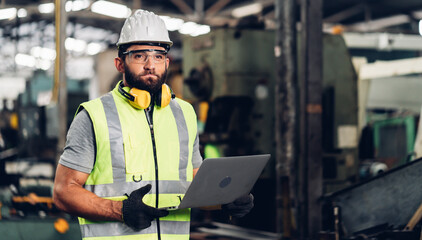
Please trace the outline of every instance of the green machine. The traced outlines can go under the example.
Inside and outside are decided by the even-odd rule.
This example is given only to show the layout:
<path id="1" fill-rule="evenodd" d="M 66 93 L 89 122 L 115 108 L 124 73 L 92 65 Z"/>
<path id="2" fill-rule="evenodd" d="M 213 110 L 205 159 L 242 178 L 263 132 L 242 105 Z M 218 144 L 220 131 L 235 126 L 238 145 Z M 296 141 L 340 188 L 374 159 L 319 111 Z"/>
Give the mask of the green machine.
<path id="1" fill-rule="evenodd" d="M 271 179 L 275 176 L 274 165 L 274 130 L 275 123 L 274 94 L 276 61 L 274 56 L 275 32 L 267 30 L 244 30 L 223 28 L 214 30 L 208 34 L 196 37 L 188 37 L 183 40 L 183 72 L 185 81 L 183 97 L 194 104 L 205 101 L 209 103 L 209 109 L 204 129 L 200 134 L 201 144 L 211 144 L 220 150 L 220 155 L 272 153 L 272 160 L 261 177 Z M 357 77 L 352 64 L 350 54 L 341 35 L 324 35 L 323 40 L 323 116 L 324 182 L 325 192 L 330 192 L 347 186 L 352 178 L 356 175 L 358 167 L 357 150 L 358 143 L 357 112 Z"/>
<path id="2" fill-rule="evenodd" d="M 33 218 L 27 218 L 24 220 L 19 219 L 15 220 L 4 220 L 0 221 L 0 232 L 2 239 L 31 240 L 67 240 L 82 239 L 78 223 L 74 221 L 66 224 L 66 220 L 62 218 L 50 218 L 40 219 L 35 217 Z M 56 226 L 60 226 L 57 224 L 63 224 L 63 230 L 57 230 Z"/>
<path id="3" fill-rule="evenodd" d="M 389 169 L 403 165 L 404 165 L 410 161 L 413 153 L 416 134 L 416 120 L 414 116 L 406 116 L 402 117 L 396 117 L 376 120 L 372 122 L 373 130 L 375 154 L 376 159 L 386 164 Z"/>
<path id="4" fill-rule="evenodd" d="M 81 239 L 81 234 L 78 222 L 76 218 L 65 213 L 56 208 L 53 202 L 52 195 L 53 181 L 56 161 L 55 154 L 58 135 L 58 109 L 56 105 L 46 105 L 50 98 L 53 85 L 53 78 L 42 71 L 36 71 L 32 77 L 27 81 L 25 92 L 18 97 L 16 111 L 19 121 L 19 129 L 14 132 L 19 140 L 19 145 L 0 151 L 0 239 L 19 239 L 24 240 L 28 239 L 51 240 Z M 67 85 L 68 93 L 68 126 L 78 105 L 82 102 L 88 100 L 88 81 L 69 80 Z"/>
<path id="5" fill-rule="evenodd" d="M 52 188 L 49 184 L 49 179 L 40 176 L 36 178 L 24 177 L 19 178 L 22 184 L 24 181 L 36 183 L 24 187 L 22 186 L 19 187 L 13 184 L 6 186 L 4 184 L 6 180 L 3 175 L 0 187 L 0 239 L 33 240 L 66 240 L 81 239 L 81 233 L 79 228 L 79 224 L 76 217 L 67 214 L 57 209 L 54 204 L 51 196 Z M 17 174 L 9 175 L 9 178 L 15 178 L 19 177 Z"/>

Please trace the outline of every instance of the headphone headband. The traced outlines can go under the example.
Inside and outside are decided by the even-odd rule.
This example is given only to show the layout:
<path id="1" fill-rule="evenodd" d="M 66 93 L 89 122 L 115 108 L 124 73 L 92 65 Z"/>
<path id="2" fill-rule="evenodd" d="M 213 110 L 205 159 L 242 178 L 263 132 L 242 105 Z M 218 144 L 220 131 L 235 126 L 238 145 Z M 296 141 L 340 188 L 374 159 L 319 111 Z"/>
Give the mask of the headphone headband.
<path id="1" fill-rule="evenodd" d="M 131 94 L 127 92 L 123 89 L 124 85 L 123 86 L 123 82 L 122 80 L 119 84 L 118 90 L 123 96 L 131 101 L 134 101 L 135 99 L 135 97 L 131 95 Z"/>

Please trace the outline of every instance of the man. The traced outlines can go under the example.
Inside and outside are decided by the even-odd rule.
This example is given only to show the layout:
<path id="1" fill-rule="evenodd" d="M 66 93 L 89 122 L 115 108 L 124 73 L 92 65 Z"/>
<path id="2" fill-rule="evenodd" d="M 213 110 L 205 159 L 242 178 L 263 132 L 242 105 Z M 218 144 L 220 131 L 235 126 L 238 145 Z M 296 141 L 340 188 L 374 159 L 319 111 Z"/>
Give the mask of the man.
<path id="1" fill-rule="evenodd" d="M 83 239 L 189 239 L 190 209 L 183 209 L 169 212 L 160 208 L 179 204 L 202 161 L 198 145 L 196 114 L 190 104 L 175 97 L 171 90 L 165 83 L 169 60 L 166 55 L 172 44 L 163 21 L 156 15 L 148 11 L 138 10 L 126 20 L 122 29 L 118 45 L 119 53 L 114 62 L 117 70 L 123 74 L 123 80 L 110 92 L 100 98 L 81 104 L 68 133 L 66 145 L 57 168 L 53 196 L 57 207 L 72 214 L 78 215 Z M 242 217 L 253 207 L 253 196 L 249 195 L 221 207 L 233 216 Z"/>

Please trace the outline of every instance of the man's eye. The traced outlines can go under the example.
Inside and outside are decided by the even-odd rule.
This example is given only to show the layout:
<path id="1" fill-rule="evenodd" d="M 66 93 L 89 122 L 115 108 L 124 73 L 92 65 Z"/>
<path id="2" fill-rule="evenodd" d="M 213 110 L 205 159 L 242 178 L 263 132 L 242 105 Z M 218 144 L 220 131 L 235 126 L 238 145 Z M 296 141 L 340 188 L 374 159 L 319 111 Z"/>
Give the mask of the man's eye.
<path id="1" fill-rule="evenodd" d="M 164 55 L 160 54 L 156 55 L 155 54 L 155 58 L 158 60 L 160 60 L 164 59 Z"/>
<path id="2" fill-rule="evenodd" d="M 136 59 L 143 59 L 146 57 L 142 54 L 138 53 L 136 55 L 135 53 L 133 57 Z"/>

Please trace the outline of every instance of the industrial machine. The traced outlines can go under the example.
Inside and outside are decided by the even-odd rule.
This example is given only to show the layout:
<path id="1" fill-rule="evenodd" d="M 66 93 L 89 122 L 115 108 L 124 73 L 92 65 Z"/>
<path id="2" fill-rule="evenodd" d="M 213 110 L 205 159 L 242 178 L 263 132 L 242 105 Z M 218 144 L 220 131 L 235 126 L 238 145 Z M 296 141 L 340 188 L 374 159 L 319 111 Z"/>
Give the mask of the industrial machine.
<path id="1" fill-rule="evenodd" d="M 29 158 L 19 158 L 17 152 L 11 149 L 2 152 L 0 155 L 0 172 L 1 176 L 0 189 L 0 235 L 2 239 L 13 239 L 28 240 L 36 239 L 40 240 L 73 239 L 81 239 L 81 236 L 77 219 L 58 210 L 55 206 L 52 199 L 52 189 L 53 185 L 52 178 L 54 169 L 52 163 L 43 159 Z"/>
<path id="2" fill-rule="evenodd" d="M 333 239 L 349 239 L 400 240 L 404 239 L 409 240 L 419 240 L 421 231 L 419 223 L 422 217 L 422 197 L 420 175 L 422 168 L 422 159 L 418 159 L 395 168 L 387 172 L 378 175 L 366 181 L 336 192 L 325 195 L 325 206 L 323 228 L 324 232 L 332 232 Z"/>
<path id="3" fill-rule="evenodd" d="M 58 210 L 53 203 L 52 196 L 56 158 L 58 132 L 58 111 L 57 106 L 48 104 L 51 94 L 53 79 L 41 71 L 34 73 L 33 77 L 27 81 L 25 92 L 19 96 L 16 107 L 14 111 L 18 119 L 19 127 L 15 133 L 19 144 L 10 148 L 3 149 L 0 153 L 0 233 L 1 239 L 38 239 L 42 240 L 71 239 L 81 239 L 81 236 L 77 219 Z M 68 127 L 73 117 L 76 109 L 81 102 L 88 100 L 88 86 L 86 81 L 68 80 Z"/>
<path id="4" fill-rule="evenodd" d="M 211 152 L 215 155 L 225 156 L 236 155 L 271 153 L 273 157 L 252 191 L 256 197 L 254 210 L 238 223 L 245 226 L 249 225 L 262 230 L 275 231 L 275 185 L 274 112 L 274 94 L 276 61 L 274 56 L 275 32 L 267 30 L 221 28 L 203 36 L 185 38 L 183 42 L 183 69 L 185 84 L 183 97 L 193 103 L 205 125 L 200 134 L 200 144 L 204 147 L 205 157 Z M 340 35 L 323 35 L 323 111 L 324 187 L 325 192 L 331 192 L 349 185 L 356 176 L 358 167 L 357 150 L 358 135 L 357 122 L 357 80 L 346 45 Z M 204 102 L 208 103 L 208 110 L 204 112 L 202 108 Z M 213 151 L 206 151 L 212 146 Z"/>

